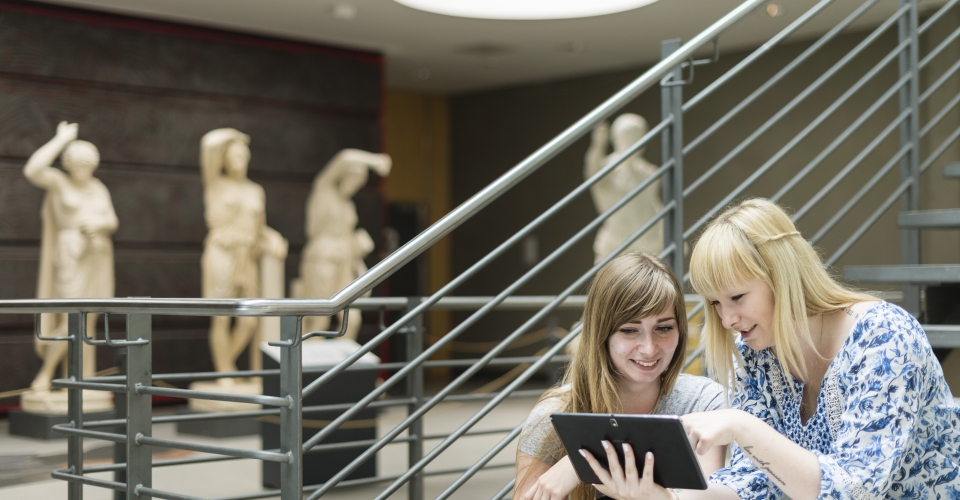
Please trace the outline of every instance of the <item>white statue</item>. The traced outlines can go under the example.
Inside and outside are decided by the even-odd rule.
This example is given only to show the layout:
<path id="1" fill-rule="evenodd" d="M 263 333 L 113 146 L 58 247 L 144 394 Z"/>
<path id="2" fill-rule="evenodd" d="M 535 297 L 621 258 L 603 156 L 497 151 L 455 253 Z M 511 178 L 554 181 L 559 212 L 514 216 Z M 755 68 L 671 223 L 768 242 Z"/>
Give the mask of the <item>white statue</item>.
<path id="1" fill-rule="evenodd" d="M 332 158 L 316 177 L 307 203 L 306 218 L 306 232 L 308 241 L 301 256 L 300 279 L 293 285 L 293 296 L 299 298 L 328 298 L 332 296 L 367 270 L 363 260 L 374 248 L 374 242 L 365 229 L 357 228 L 358 218 L 355 206 L 351 198 L 368 181 L 368 169 L 373 169 L 379 176 L 388 176 L 391 166 L 391 160 L 388 154 L 378 154 L 352 149 L 344 149 Z M 304 331 L 328 330 L 330 322 L 330 316 L 304 317 Z M 356 340 L 361 324 L 360 310 L 350 308 L 346 338 Z M 342 319 L 342 312 L 337 315 Z"/>
<path id="2" fill-rule="evenodd" d="M 605 221 L 598 230 L 594 243 L 595 262 L 599 262 L 663 208 L 661 197 L 661 181 L 658 179 Z M 627 113 L 619 116 L 613 123 L 612 128 L 605 122 L 597 126 L 592 133 L 591 144 L 585 156 L 584 176 L 588 179 L 645 135 L 648 131 L 647 121 L 639 115 Z M 642 157 L 643 147 L 590 188 L 594 205 L 599 214 L 606 211 L 642 182 L 649 178 L 658 169 Z M 663 224 L 662 219 L 623 252 L 641 250 L 657 256 L 663 249 Z M 608 147 L 611 136 L 614 153 L 607 155 Z"/>
<path id="3" fill-rule="evenodd" d="M 109 298 L 114 296 L 114 270 L 113 249 L 110 236 L 119 226 L 109 192 L 102 182 L 92 176 L 100 161 L 98 149 L 89 142 L 77 140 L 79 124 L 62 122 L 58 125 L 56 136 L 30 156 L 23 172 L 30 183 L 46 191 L 41 214 L 43 223 L 37 298 Z M 48 389 L 57 369 L 64 361 L 68 346 L 66 341 L 36 341 L 35 345 L 37 353 L 43 360 L 42 368 L 30 386 L 35 390 L 21 397 L 21 406 L 27 413 L 66 414 L 66 391 Z M 67 314 L 42 314 L 41 333 L 45 336 L 67 336 Z M 112 410 L 112 399 L 109 393 L 84 391 L 84 412 L 99 412 Z M 97 371 L 93 346 L 83 344 L 83 376 L 90 377 Z M 87 334 L 94 337 L 97 316 L 90 313 L 87 317 Z M 66 173 L 51 166 L 59 155 Z"/>
<path id="4" fill-rule="evenodd" d="M 201 140 L 201 166 L 204 189 L 205 219 L 209 231 L 205 240 L 202 258 L 202 294 L 204 298 L 258 298 L 265 287 L 279 292 L 282 297 L 283 284 L 282 263 L 287 253 L 288 243 L 279 233 L 266 225 L 264 188 L 246 178 L 250 157 L 249 136 L 229 127 L 209 131 Z M 256 341 L 258 320 L 254 317 L 237 317 L 231 330 L 231 317 L 212 317 L 210 331 L 210 346 L 215 369 L 219 372 L 237 371 L 236 360 L 247 346 Z M 249 383 L 247 388 L 235 387 L 247 382 L 223 377 L 216 382 L 220 388 L 234 386 L 236 392 L 259 393 L 259 384 Z M 191 407 L 198 410 L 242 409 L 249 407 L 211 402 L 207 407 L 199 400 L 191 400 Z M 251 369 L 259 368 L 259 350 L 251 353 Z M 197 382 L 190 387 L 200 390 L 211 390 L 207 383 Z M 260 266 L 265 261 L 280 265 Z"/>

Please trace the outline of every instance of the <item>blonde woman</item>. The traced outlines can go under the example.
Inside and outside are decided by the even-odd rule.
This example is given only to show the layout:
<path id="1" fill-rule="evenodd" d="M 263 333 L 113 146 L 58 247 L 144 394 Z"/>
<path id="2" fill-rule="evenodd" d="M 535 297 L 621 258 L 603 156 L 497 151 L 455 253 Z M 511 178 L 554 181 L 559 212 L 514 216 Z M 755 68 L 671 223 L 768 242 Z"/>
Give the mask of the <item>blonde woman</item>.
<path id="1" fill-rule="evenodd" d="M 707 453 L 715 447 L 734 443 L 731 465 L 712 474 L 707 492 L 690 492 L 689 498 L 756 499 L 872 499 L 877 498 L 960 499 L 960 412 L 948 388 L 941 369 L 918 322 L 903 309 L 848 289 L 831 279 L 815 250 L 801 235 L 783 209 L 768 200 L 751 199 L 727 210 L 707 227 L 692 253 L 691 282 L 708 303 L 705 330 L 708 365 L 714 374 L 733 388 L 733 409 L 683 416 L 684 425 L 698 453 Z M 621 483 L 623 493 L 632 485 L 647 486 L 648 498 L 669 498 L 668 494 L 645 479 L 637 481 L 635 475 Z"/>
<path id="2" fill-rule="evenodd" d="M 687 343 L 686 307 L 681 287 L 671 270 L 662 261 L 644 253 L 630 253 L 614 259 L 599 271 L 589 289 L 584 313 L 581 337 L 561 386 L 546 393 L 531 412 L 520 435 L 517 457 L 515 499 L 538 500 L 569 498 L 575 500 L 594 499 L 598 492 L 592 485 L 580 483 L 551 424 L 550 415 L 557 412 L 659 414 L 682 414 L 724 408 L 724 397 L 720 385 L 703 377 L 681 374 Z M 705 475 L 722 467 L 726 447 L 718 446 L 700 457 Z"/>

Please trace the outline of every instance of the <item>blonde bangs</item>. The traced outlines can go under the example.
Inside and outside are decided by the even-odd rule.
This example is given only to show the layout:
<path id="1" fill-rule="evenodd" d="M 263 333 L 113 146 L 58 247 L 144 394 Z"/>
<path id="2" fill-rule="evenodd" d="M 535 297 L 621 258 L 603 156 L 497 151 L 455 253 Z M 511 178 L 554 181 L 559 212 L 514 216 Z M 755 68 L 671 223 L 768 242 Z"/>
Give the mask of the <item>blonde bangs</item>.
<path id="1" fill-rule="evenodd" d="M 691 284 L 700 295 L 711 295 L 735 288 L 748 282 L 761 279 L 769 282 L 769 276 L 763 266 L 763 261 L 756 248 L 743 233 L 731 224 L 718 224 L 705 231 L 696 245 L 691 256 L 690 269 Z"/>

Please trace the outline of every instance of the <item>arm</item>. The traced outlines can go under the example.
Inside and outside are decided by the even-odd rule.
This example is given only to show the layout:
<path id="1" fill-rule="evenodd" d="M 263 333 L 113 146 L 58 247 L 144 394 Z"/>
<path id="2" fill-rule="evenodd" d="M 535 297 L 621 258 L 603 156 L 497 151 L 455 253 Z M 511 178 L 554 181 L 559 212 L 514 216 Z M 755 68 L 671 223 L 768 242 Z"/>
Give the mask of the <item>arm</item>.
<path id="1" fill-rule="evenodd" d="M 585 156 L 584 165 L 584 179 L 594 176 L 603 167 L 606 156 L 607 147 L 609 143 L 609 125 L 605 122 L 601 122 L 593 131 L 591 135 L 591 143 Z"/>
<path id="2" fill-rule="evenodd" d="M 78 130 L 78 124 L 70 124 L 65 121 L 58 123 L 56 136 L 32 154 L 25 166 L 23 172 L 28 181 L 40 188 L 49 189 L 55 186 L 63 177 L 62 173 L 51 166 L 58 156 L 68 144 L 77 138 Z"/>
<path id="3" fill-rule="evenodd" d="M 534 457 L 518 451 L 516 463 L 516 476 L 517 480 L 513 496 L 513 500 L 564 500 L 580 482 L 567 455 L 552 466 Z"/>
<path id="4" fill-rule="evenodd" d="M 339 170 L 351 164 L 361 164 L 372 170 L 382 177 L 388 176 L 392 166 L 392 161 L 390 156 L 384 153 L 373 153 L 356 149 L 348 148 L 340 151 L 328 162 L 315 180 L 315 184 L 334 181 L 328 180 L 327 177 L 337 178 L 340 175 Z"/>

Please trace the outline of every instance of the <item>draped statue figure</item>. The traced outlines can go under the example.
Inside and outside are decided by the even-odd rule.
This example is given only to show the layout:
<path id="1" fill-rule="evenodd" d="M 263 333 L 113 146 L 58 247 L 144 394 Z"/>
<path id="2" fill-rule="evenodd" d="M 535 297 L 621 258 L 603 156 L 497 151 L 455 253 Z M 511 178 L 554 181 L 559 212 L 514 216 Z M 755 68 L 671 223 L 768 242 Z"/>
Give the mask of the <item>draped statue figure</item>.
<path id="1" fill-rule="evenodd" d="M 600 261 L 663 208 L 661 196 L 661 182 L 659 178 L 605 221 L 597 232 L 594 243 L 595 263 Z M 643 137 L 648 131 L 647 121 L 639 115 L 628 113 L 619 116 L 613 123 L 612 127 L 605 122 L 597 126 L 592 133 L 591 143 L 585 157 L 584 177 L 589 178 Z M 599 214 L 609 209 L 639 184 L 647 179 L 656 171 L 657 167 L 645 160 L 642 155 L 644 148 L 640 150 L 622 163 L 590 188 L 595 208 Z M 663 250 L 663 221 L 658 221 L 654 226 L 627 248 L 624 252 L 638 250 L 657 255 Z M 607 154 L 611 140 L 614 152 Z"/>
<path id="2" fill-rule="evenodd" d="M 209 132 L 202 137 L 200 160 L 204 190 L 205 219 L 208 229 L 201 262 L 202 272 L 202 293 L 204 298 L 259 298 L 263 288 L 283 289 L 282 265 L 271 267 L 280 269 L 280 276 L 263 275 L 260 264 L 267 258 L 282 262 L 287 253 L 288 243 L 279 233 L 266 225 L 264 188 L 247 178 L 247 169 L 250 158 L 249 136 L 231 128 L 221 128 Z M 236 360 L 256 336 L 258 319 L 254 317 L 236 317 L 231 328 L 231 317 L 212 317 L 209 341 L 215 369 L 220 372 L 237 371 Z M 234 379 L 224 378 L 217 381 L 220 386 L 235 386 Z M 251 353 L 252 367 L 257 367 L 258 351 Z M 196 399 L 192 403 L 203 404 Z M 252 393 L 260 388 L 251 388 Z"/>
<path id="3" fill-rule="evenodd" d="M 93 144 L 78 140 L 78 124 L 62 122 L 58 125 L 55 137 L 32 154 L 22 172 L 30 183 L 46 191 L 41 211 L 42 227 L 40 265 L 36 298 L 109 298 L 114 296 L 114 264 L 111 234 L 117 230 L 118 222 L 109 191 L 93 174 L 99 164 L 99 152 Z M 48 389 L 58 367 L 64 364 L 68 345 L 66 341 L 37 341 L 36 350 L 43 361 L 40 371 L 30 386 L 35 390 L 23 396 L 20 404 L 27 413 L 66 414 L 66 391 Z M 43 314 L 40 327 L 43 336 L 63 336 L 67 334 L 67 314 Z M 89 412 L 107 411 L 112 408 L 112 399 L 108 393 L 84 391 L 84 411 Z M 96 366 L 93 346 L 83 344 L 83 374 L 87 378 L 95 373 Z M 97 315 L 87 314 L 87 334 L 94 337 Z M 51 166 L 59 155 L 65 172 Z"/>
<path id="4" fill-rule="evenodd" d="M 329 298 L 367 270 L 363 260 L 374 248 L 374 242 L 365 229 L 357 228 L 358 218 L 352 196 L 368 181 L 368 170 L 372 170 L 381 176 L 388 176 L 391 166 L 391 160 L 388 154 L 378 154 L 352 149 L 344 149 L 332 158 L 316 177 L 307 203 L 306 218 L 306 232 L 308 240 L 301 257 L 300 278 L 294 284 L 293 295 L 298 298 Z M 360 310 L 350 309 L 345 337 L 356 340 L 361 324 Z M 304 331 L 328 330 L 330 322 L 330 316 L 304 317 Z M 342 320 L 343 311 L 337 315 Z"/>

